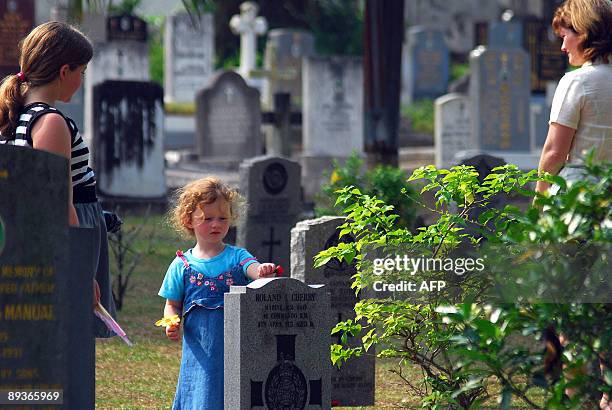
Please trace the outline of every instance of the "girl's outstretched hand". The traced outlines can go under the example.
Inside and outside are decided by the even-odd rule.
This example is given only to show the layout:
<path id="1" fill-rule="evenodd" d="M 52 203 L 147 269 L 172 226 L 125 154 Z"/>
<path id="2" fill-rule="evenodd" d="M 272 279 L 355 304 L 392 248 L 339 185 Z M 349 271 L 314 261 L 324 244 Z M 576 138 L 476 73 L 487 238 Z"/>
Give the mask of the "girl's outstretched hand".
<path id="1" fill-rule="evenodd" d="M 272 263 L 261 263 L 257 268 L 258 276 L 259 278 L 274 277 L 275 273 L 276 265 Z"/>

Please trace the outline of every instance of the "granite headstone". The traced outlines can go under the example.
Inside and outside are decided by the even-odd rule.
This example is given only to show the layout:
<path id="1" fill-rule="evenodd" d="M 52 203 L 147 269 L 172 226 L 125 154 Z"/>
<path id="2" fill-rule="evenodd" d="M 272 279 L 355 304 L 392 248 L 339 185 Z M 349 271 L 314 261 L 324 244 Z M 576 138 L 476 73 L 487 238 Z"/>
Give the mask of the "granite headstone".
<path id="1" fill-rule="evenodd" d="M 290 278 L 259 279 L 246 286 L 232 286 L 230 292 L 224 295 L 224 381 L 224 408 L 230 410 L 271 409 L 329 409 L 331 405 L 330 390 L 329 295 L 324 285 L 307 285 L 298 280 Z"/>
<path id="2" fill-rule="evenodd" d="M 157 199 L 165 197 L 166 193 L 164 170 L 163 141 L 164 120 L 163 111 L 163 89 L 158 85 L 152 82 L 108 80 L 95 86 L 93 91 L 95 111 L 93 133 L 94 139 L 93 148 L 94 167 L 96 171 L 98 190 L 101 196 L 141 199 Z"/>
<path id="3" fill-rule="evenodd" d="M 296 162 L 278 157 L 262 156 L 243 161 L 239 167 L 240 181 L 240 192 L 245 196 L 248 206 L 237 227 L 237 244 L 247 249 L 261 262 L 269 262 L 280 264 L 286 271 L 290 273 L 290 242 L 291 230 L 297 221 L 298 216 L 302 211 L 300 181 L 300 165 Z"/>
<path id="4" fill-rule="evenodd" d="M 529 57 L 525 51 L 518 47 L 506 48 L 487 48 L 481 45 L 470 53 L 470 102 L 472 109 L 471 113 L 474 140 L 476 149 L 495 151 L 530 151 L 529 130 L 529 112 L 530 88 Z"/>
<path id="5" fill-rule="evenodd" d="M 7 75 L 19 73 L 19 42 L 28 34 L 35 24 L 35 4 L 34 0 L 0 0 L 0 79 Z"/>
<path id="6" fill-rule="evenodd" d="M 165 100 L 172 102 L 194 102 L 197 91 L 207 84 L 213 72 L 214 48 L 214 27 L 212 14 L 202 14 L 195 26 L 191 18 L 197 18 L 183 11 L 171 15 L 166 19 L 165 46 L 165 68 L 164 72 L 165 94 Z"/>
<path id="7" fill-rule="evenodd" d="M 22 147 L 0 145 L 0 344 L 0 388 L 51 389 L 63 390 L 64 405 L 68 408 L 68 396 L 69 330 L 68 326 L 70 277 L 67 273 L 69 261 L 69 244 L 67 211 L 68 191 L 66 175 L 68 163 L 64 158 L 41 151 Z"/>
<path id="8" fill-rule="evenodd" d="M 238 74 L 232 71 L 223 71 L 214 75 L 209 86 L 198 92 L 196 99 L 196 138 L 197 152 L 200 159 L 218 158 L 238 164 L 241 160 L 259 155 L 262 149 L 262 143 L 260 127 L 261 121 L 261 110 L 260 95 L 258 90 L 247 85 L 243 78 Z"/>
<path id="9" fill-rule="evenodd" d="M 302 281 L 307 284 L 316 283 L 325 285 L 331 296 L 331 306 L 328 314 L 332 320 L 331 327 L 341 321 L 355 318 L 354 306 L 359 299 L 355 295 L 354 291 L 351 287 L 352 277 L 356 272 L 355 264 L 349 264 L 332 259 L 324 267 L 313 269 L 313 258 L 321 251 L 336 245 L 340 242 L 351 241 L 349 235 L 339 237 L 338 226 L 345 222 L 345 218 L 341 217 L 326 216 L 320 218 L 298 222 L 291 232 L 291 277 Z M 331 369 L 331 397 L 333 402 L 340 406 L 367 406 L 374 405 L 375 399 L 375 358 L 372 347 L 368 354 L 348 361 L 339 369 L 335 367 Z M 329 344 L 341 344 L 337 335 L 332 335 Z M 360 344 L 349 341 L 352 347 Z"/>

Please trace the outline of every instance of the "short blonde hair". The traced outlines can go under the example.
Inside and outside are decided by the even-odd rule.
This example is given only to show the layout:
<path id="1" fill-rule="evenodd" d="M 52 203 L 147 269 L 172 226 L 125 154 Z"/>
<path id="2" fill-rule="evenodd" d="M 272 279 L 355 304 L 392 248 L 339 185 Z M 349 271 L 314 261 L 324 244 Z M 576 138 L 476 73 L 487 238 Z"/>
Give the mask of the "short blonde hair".
<path id="1" fill-rule="evenodd" d="M 553 18 L 552 26 L 556 33 L 560 35 L 560 30 L 563 28 L 571 30 L 578 34 L 580 39 L 580 47 L 587 61 L 593 61 L 601 57 L 606 63 L 612 51 L 612 29 L 612 2 L 609 0 L 566 0 L 556 11 Z"/>
<path id="2" fill-rule="evenodd" d="M 194 237 L 194 230 L 188 226 L 191 222 L 193 213 L 203 205 L 214 203 L 218 199 L 226 200 L 230 207 L 230 213 L 231 223 L 234 223 L 238 218 L 240 210 L 244 202 L 238 192 L 230 187 L 219 179 L 215 177 L 207 177 L 192 182 L 177 191 L 175 195 L 175 204 L 171 209 L 169 213 L 169 219 L 171 224 L 175 230 L 184 236 Z"/>

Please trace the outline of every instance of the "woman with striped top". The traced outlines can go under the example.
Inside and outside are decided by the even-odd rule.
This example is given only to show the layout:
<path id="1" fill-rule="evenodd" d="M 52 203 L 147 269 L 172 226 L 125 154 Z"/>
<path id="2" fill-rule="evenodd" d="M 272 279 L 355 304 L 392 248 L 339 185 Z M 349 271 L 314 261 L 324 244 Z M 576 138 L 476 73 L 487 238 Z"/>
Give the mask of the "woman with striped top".
<path id="1" fill-rule="evenodd" d="M 107 233 L 101 207 L 96 196 L 96 182 L 94 173 L 89 166 L 89 151 L 74 122 L 54 107 L 56 101 L 69 102 L 82 83 L 82 77 L 93 54 L 92 44 L 83 34 L 68 24 L 57 22 L 48 22 L 37 27 L 20 43 L 20 73 L 5 77 L 0 86 L 0 144 L 9 144 L 35 148 L 63 156 L 71 161 L 67 177 L 72 188 L 69 192 L 68 207 L 68 220 L 70 225 L 96 228 L 97 233 L 93 264 L 97 267 L 94 279 L 94 304 L 100 301 L 109 311 L 114 312 L 108 263 L 108 248 Z M 108 336 L 101 322 L 96 322 L 96 336 Z"/>

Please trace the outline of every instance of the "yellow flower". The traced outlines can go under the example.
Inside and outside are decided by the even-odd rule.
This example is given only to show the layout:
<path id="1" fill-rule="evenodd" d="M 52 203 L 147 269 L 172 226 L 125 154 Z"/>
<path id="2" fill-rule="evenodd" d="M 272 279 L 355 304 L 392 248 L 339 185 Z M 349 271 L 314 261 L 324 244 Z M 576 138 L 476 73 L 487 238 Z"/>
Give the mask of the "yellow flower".
<path id="1" fill-rule="evenodd" d="M 159 327 L 164 326 L 164 327 L 179 324 L 181 320 L 178 315 L 175 315 L 171 316 L 167 316 L 155 322 L 155 326 Z"/>
<path id="2" fill-rule="evenodd" d="M 334 170 L 331 174 L 330 177 L 330 182 L 331 184 L 335 184 L 337 182 L 341 180 L 341 178 L 339 174 Z"/>

